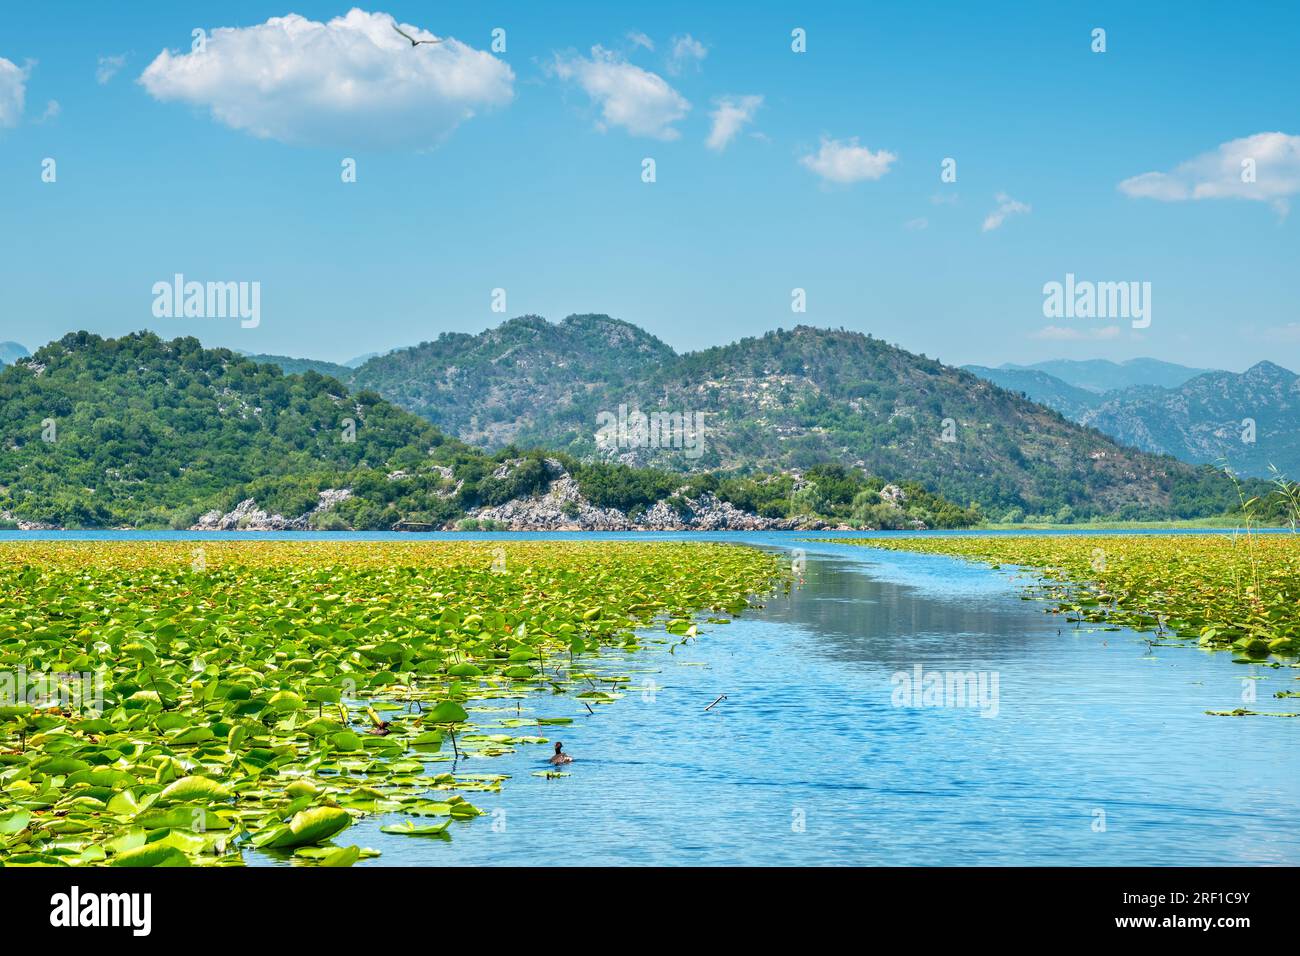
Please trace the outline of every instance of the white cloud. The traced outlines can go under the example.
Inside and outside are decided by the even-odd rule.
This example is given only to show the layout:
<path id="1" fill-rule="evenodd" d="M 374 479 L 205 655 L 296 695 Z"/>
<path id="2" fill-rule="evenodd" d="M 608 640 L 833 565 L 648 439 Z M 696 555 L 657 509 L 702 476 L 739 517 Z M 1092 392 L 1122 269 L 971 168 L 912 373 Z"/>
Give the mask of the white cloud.
<path id="1" fill-rule="evenodd" d="M 18 66 L 6 59 L 0 57 L 0 127 L 13 127 L 17 125 L 24 110 L 26 86 L 29 70 Z"/>
<path id="2" fill-rule="evenodd" d="M 632 31 L 627 34 L 627 39 L 632 42 L 634 46 L 642 47 L 652 52 L 655 48 L 653 40 L 644 33 L 637 31 Z"/>
<path id="3" fill-rule="evenodd" d="M 47 103 L 46 107 L 41 117 L 37 122 L 42 123 L 55 119 L 61 114 L 61 106 L 57 100 L 50 99 Z"/>
<path id="4" fill-rule="evenodd" d="M 986 232 L 999 228 L 1009 216 L 1020 214 L 1029 214 L 1032 210 L 1031 206 L 1016 200 L 1004 193 L 1000 193 L 995 196 L 995 200 L 998 204 L 997 208 L 987 215 L 982 225 L 982 231 Z"/>
<path id="5" fill-rule="evenodd" d="M 716 109 L 711 113 L 712 125 L 706 144 L 707 148 L 721 152 L 741 130 L 744 126 L 752 122 L 754 115 L 763 103 L 763 95 L 746 95 L 737 97 L 725 96 L 716 100 Z"/>
<path id="6" fill-rule="evenodd" d="M 218 122 L 253 135 L 297 145 L 329 145 L 385 148 L 434 146 L 479 109 L 505 104 L 513 98 L 513 70 L 498 58 L 453 39 L 415 47 L 395 31 L 392 16 L 355 9 L 324 24 L 292 14 L 246 28 L 218 28 L 210 32 L 204 51 L 178 55 L 164 50 L 146 69 L 138 81 L 158 100 L 185 102 L 209 108 Z M 402 30 L 418 39 L 437 39 L 433 34 L 403 23 Z"/>
<path id="7" fill-rule="evenodd" d="M 905 222 L 904 227 L 910 231 L 920 231 L 928 228 L 929 222 L 927 218 L 923 217 L 918 217 Z"/>
<path id="8" fill-rule="evenodd" d="M 693 66 L 698 68 L 709 52 L 706 45 L 695 39 L 689 34 L 674 36 L 671 40 L 671 49 L 667 65 L 668 72 L 673 75 L 679 75 L 688 67 Z"/>
<path id="9" fill-rule="evenodd" d="M 868 148 L 860 146 L 856 136 L 844 142 L 823 137 L 818 153 L 803 155 L 799 163 L 829 182 L 846 183 L 879 179 L 889 172 L 890 165 L 897 159 L 896 155 L 883 149 L 873 153 Z"/>
<path id="10" fill-rule="evenodd" d="M 1121 332 L 1120 327 L 1115 325 L 1108 326 L 1079 328 L 1055 326 L 1049 325 L 1032 333 L 1031 338 L 1050 341 L 1083 341 L 1108 340 L 1117 338 Z"/>
<path id="11" fill-rule="evenodd" d="M 1288 197 L 1300 193 L 1300 137 L 1277 132 L 1266 132 L 1225 142 L 1216 148 L 1177 165 L 1171 172 L 1147 172 L 1122 181 L 1117 188 L 1130 197 L 1170 201 L 1234 198 L 1270 202 L 1283 215 L 1288 209 Z M 1253 161 L 1255 181 L 1242 181 L 1248 161 Z"/>
<path id="12" fill-rule="evenodd" d="M 554 73 L 564 80 L 576 81 L 602 111 L 601 129 L 613 126 L 624 127 L 630 134 L 666 140 L 676 139 L 681 134 L 671 125 L 686 115 L 691 105 L 660 76 L 634 65 L 600 46 L 595 46 L 590 58 L 557 55 L 554 65 Z"/>
<path id="13" fill-rule="evenodd" d="M 127 58 L 125 54 L 119 55 L 100 55 L 97 59 L 97 66 L 95 74 L 96 82 L 100 85 L 107 85 L 125 64 Z"/>

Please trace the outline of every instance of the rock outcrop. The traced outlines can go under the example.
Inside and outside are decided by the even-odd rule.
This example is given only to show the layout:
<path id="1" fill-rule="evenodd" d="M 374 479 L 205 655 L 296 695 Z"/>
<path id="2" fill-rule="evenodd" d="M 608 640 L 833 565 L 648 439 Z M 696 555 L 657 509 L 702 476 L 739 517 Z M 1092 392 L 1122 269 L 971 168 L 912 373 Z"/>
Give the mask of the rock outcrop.
<path id="1" fill-rule="evenodd" d="M 796 529 L 823 530 L 835 527 L 821 520 L 768 518 L 744 511 L 708 492 L 693 498 L 678 496 L 657 502 L 640 514 L 630 515 L 616 509 L 594 506 L 581 492 L 578 482 L 561 469 L 543 494 L 513 500 L 497 506 L 472 509 L 466 519 L 491 527 L 499 527 L 505 530 L 616 531 L 664 531 L 791 530 Z M 449 530 L 461 522 L 453 522 Z"/>
<path id="2" fill-rule="evenodd" d="M 47 523 L 30 521 L 24 519 L 18 518 L 8 511 L 0 510 L 0 522 L 10 523 L 14 523 L 19 531 L 35 531 L 58 530 L 55 526 Z"/>
<path id="3" fill-rule="evenodd" d="M 210 511 L 202 515 L 189 530 L 206 531 L 226 531 L 237 530 L 260 531 L 281 531 L 310 530 L 312 518 L 331 509 L 336 505 L 352 496 L 350 489 L 328 489 L 320 492 L 316 507 L 297 518 L 288 518 L 279 514 L 272 514 L 258 508 L 254 499 L 247 499 L 239 503 L 233 511 L 224 514 L 217 510 Z"/>

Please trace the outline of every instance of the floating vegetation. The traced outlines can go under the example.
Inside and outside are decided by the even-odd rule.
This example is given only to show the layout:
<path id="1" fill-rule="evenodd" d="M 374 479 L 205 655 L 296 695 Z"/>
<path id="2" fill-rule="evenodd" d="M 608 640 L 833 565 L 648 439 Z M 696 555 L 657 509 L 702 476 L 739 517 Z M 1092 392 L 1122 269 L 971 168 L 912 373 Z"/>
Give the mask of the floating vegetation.
<path id="1" fill-rule="evenodd" d="M 0 865 L 235 866 L 251 851 L 299 865 L 348 866 L 378 853 L 345 843 L 349 826 L 363 814 L 394 814 L 382 832 L 443 839 L 482 812 L 463 794 L 499 790 L 504 774 L 456 774 L 461 765 L 548 741 L 543 735 L 513 730 L 571 723 L 572 717 L 529 717 L 523 703 L 534 693 L 574 695 L 575 712 L 615 700 L 623 680 L 586 675 L 581 657 L 607 647 L 636 650 L 639 629 L 694 630 L 696 613 L 738 613 L 780 579 L 776 558 L 756 549 L 697 543 L 526 542 L 344 543 L 325 542 L 93 543 L 24 542 L 0 546 Z"/>
<path id="2" fill-rule="evenodd" d="M 1234 651 L 1243 662 L 1276 664 L 1269 656 L 1292 660 L 1300 647 L 1300 537 L 1291 534 L 1181 535 L 1048 535 L 835 540 L 839 543 L 953 556 L 989 563 L 994 567 L 1017 566 L 1033 570 L 1037 579 L 1026 587 L 1032 595 L 1052 601 L 1053 609 L 1075 621 L 1100 622 L 1199 642 L 1204 647 Z"/>

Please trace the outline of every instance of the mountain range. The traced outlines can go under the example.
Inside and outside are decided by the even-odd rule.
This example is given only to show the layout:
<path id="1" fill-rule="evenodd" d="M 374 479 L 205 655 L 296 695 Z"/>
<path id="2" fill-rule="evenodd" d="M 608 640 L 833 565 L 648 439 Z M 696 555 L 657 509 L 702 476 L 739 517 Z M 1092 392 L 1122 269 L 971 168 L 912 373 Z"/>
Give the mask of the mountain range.
<path id="1" fill-rule="evenodd" d="M 1196 369 L 1141 358 L 1122 365 L 1106 362 L 1045 362 L 1034 366 L 966 367 L 970 372 L 1058 411 L 1071 420 L 1096 429 L 1128 445 L 1157 454 L 1169 454 L 1192 464 L 1221 464 L 1244 476 L 1269 477 L 1275 470 L 1291 478 L 1300 477 L 1300 377 L 1275 363 L 1263 361 L 1241 373 Z"/>
<path id="2" fill-rule="evenodd" d="M 255 504 L 311 527 L 445 526 L 472 514 L 519 515 L 508 503 L 570 479 L 555 508 L 615 508 L 635 523 L 642 512 L 711 500 L 772 520 L 818 517 L 875 526 L 963 525 L 975 520 L 1164 519 L 1220 515 L 1238 504 L 1237 488 L 1219 471 L 1132 446 L 1172 442 L 1184 433 L 1160 386 L 1141 385 L 1099 395 L 1035 369 L 1005 370 L 1034 377 L 1064 395 L 1097 397 L 1079 421 L 976 375 L 857 332 L 799 326 L 684 355 L 635 325 L 603 315 L 573 315 L 557 323 L 526 315 L 475 335 L 457 333 L 348 365 L 203 348 L 195 339 L 162 340 L 147 331 L 113 340 L 75 332 L 0 371 L 0 516 L 70 526 L 190 526 L 201 512 L 246 518 Z M 1296 376 L 1273 365 L 1245 373 L 1259 404 L 1291 410 Z M 1231 373 L 1207 373 L 1180 384 L 1233 414 Z M 1257 432 L 1262 443 L 1281 440 L 1276 421 L 1262 415 Z M 1189 431 L 1185 435 L 1208 449 L 1217 435 Z M 58 443 L 40 441 L 47 420 L 58 428 Z M 1136 418 L 1124 417 L 1140 398 L 1147 403 Z M 911 505 L 896 508 L 899 487 Z"/>
<path id="3" fill-rule="evenodd" d="M 679 354 L 652 334 L 619 319 L 588 313 L 552 323 L 539 316 L 522 316 L 476 335 L 454 333 L 373 359 L 337 377 L 349 386 L 369 390 L 423 417 L 464 442 L 491 450 L 511 445 L 557 449 L 579 458 L 603 457 L 633 465 L 682 470 L 800 469 L 830 461 L 889 478 L 915 480 L 951 501 L 978 504 L 988 515 L 1112 516 L 1183 515 L 1208 508 L 1202 474 L 1173 458 L 1146 454 L 980 377 L 860 333 L 800 326 L 693 353 Z M 599 421 L 638 412 L 703 416 L 706 437 L 696 458 L 661 442 L 598 444 Z M 1217 486 L 1210 499 L 1225 503 Z"/>

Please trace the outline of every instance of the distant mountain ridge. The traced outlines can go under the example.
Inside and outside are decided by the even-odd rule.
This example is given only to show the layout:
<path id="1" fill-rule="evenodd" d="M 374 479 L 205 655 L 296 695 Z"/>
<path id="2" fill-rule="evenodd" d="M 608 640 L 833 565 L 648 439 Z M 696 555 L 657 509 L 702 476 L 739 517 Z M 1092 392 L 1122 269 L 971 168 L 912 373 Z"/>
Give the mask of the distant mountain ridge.
<path id="1" fill-rule="evenodd" d="M 18 359 L 28 357 L 30 353 L 24 346 L 16 342 L 10 341 L 0 342 L 0 365 L 11 364 Z"/>
<path id="2" fill-rule="evenodd" d="M 916 480 L 952 501 L 978 503 L 990 514 L 1173 516 L 1207 512 L 1206 495 L 1227 505 L 1221 485 L 1176 460 L 1145 454 L 974 375 L 860 333 L 800 326 L 685 355 L 635 325 L 604 315 L 573 315 L 555 324 L 535 315 L 516 318 L 476 335 L 456 333 L 372 359 L 338 379 L 351 387 L 373 391 L 469 443 L 491 449 L 512 445 L 554 448 L 585 459 L 606 457 L 630 464 L 680 469 L 752 470 L 802 468 L 833 461 L 892 480 Z M 621 408 L 649 413 L 702 413 L 708 423 L 706 449 L 698 459 L 687 459 L 677 447 L 597 447 L 597 415 L 614 415 Z"/>
<path id="3" fill-rule="evenodd" d="M 1116 393 L 1083 414 L 1079 420 L 1138 448 L 1162 454 L 1172 454 L 1191 463 L 1225 463 L 1239 474 L 1266 477 L 1273 466 L 1292 480 L 1300 476 L 1300 376 L 1274 363 L 1264 360 L 1242 373 L 1210 372 L 1195 377 L 1176 388 L 1135 388 Z"/>
<path id="4" fill-rule="evenodd" d="M 1136 374 L 1159 380 L 1182 379 L 1174 386 L 1162 386 L 1151 381 L 1097 393 L 1050 375 L 1043 367 L 1073 370 L 1074 381 L 1101 381 L 1096 369 L 1117 363 L 1068 362 L 1040 363 L 1035 367 L 967 367 L 972 373 L 1059 411 L 1069 419 L 1098 430 L 1127 445 L 1156 454 L 1171 455 L 1192 464 L 1225 464 L 1240 476 L 1269 477 L 1275 468 L 1291 479 L 1300 477 L 1300 384 L 1295 373 L 1264 360 L 1243 373 L 1203 371 L 1183 379 L 1183 374 L 1197 370 L 1150 360 L 1136 360 L 1147 364 Z"/>

